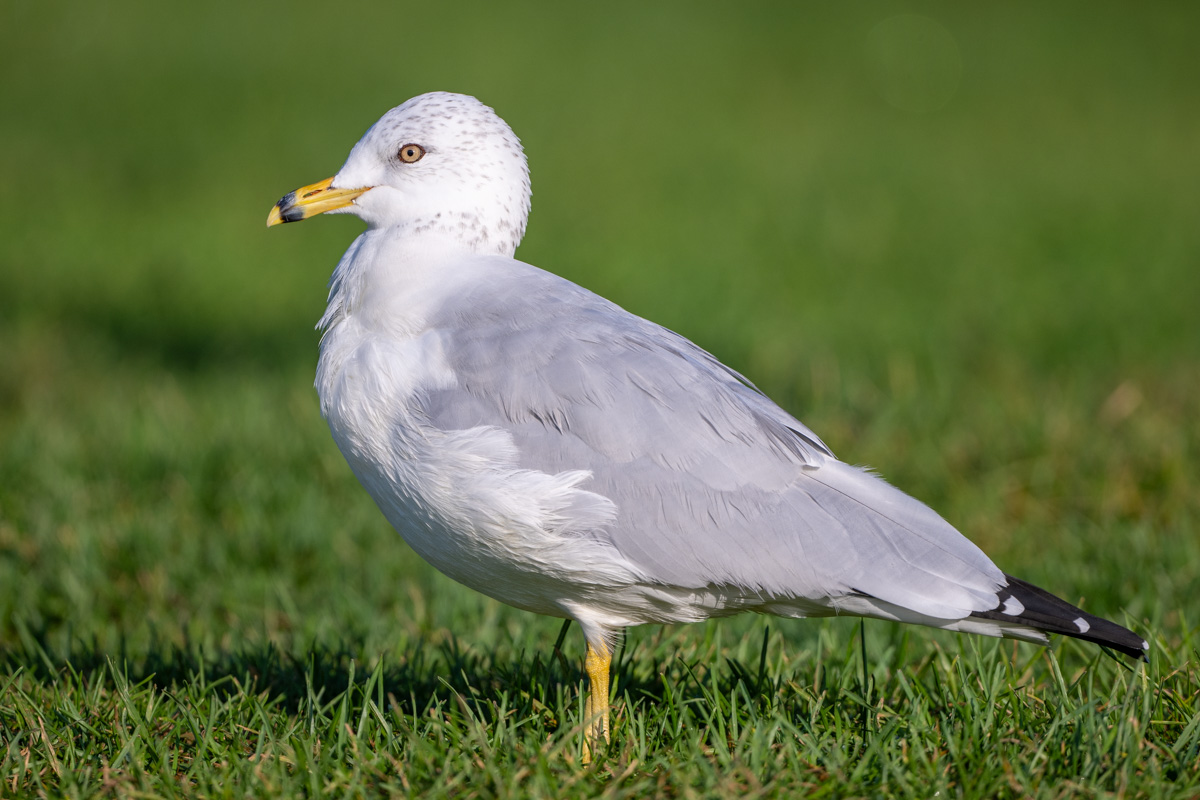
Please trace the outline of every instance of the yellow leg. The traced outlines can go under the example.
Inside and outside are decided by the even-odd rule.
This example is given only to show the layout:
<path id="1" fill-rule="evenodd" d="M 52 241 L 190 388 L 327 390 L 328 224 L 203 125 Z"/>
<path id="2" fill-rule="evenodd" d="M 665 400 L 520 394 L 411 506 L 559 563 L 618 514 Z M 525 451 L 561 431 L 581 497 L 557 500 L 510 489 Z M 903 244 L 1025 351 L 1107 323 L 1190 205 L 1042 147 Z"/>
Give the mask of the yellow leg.
<path id="1" fill-rule="evenodd" d="M 583 751 L 583 763 L 590 763 L 593 750 L 609 740 L 609 707 L 611 652 L 606 644 L 602 643 L 596 648 L 588 641 L 585 662 L 585 667 L 590 683 L 590 687 L 585 704 L 585 715 L 586 727 Z"/>

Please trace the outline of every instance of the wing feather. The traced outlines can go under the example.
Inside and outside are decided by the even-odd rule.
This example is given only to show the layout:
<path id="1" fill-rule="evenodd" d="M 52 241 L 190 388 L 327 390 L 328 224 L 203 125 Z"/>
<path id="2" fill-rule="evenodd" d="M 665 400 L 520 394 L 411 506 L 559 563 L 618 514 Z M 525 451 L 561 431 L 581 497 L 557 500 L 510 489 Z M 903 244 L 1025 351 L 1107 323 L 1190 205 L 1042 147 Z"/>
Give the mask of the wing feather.
<path id="1" fill-rule="evenodd" d="M 582 534 L 607 540 L 643 571 L 647 581 L 687 590 L 728 587 L 767 598 L 825 599 L 864 594 L 932 617 L 952 619 L 993 608 L 1004 576 L 979 549 L 928 507 L 867 472 L 840 463 L 814 433 L 759 392 L 751 383 L 693 343 L 562 279 L 518 262 L 496 261 L 508 274 L 456 296 L 432 322 L 446 333 L 446 353 L 458 381 L 456 386 L 428 391 L 421 401 L 430 422 L 447 430 L 489 425 L 511 433 L 522 467 L 546 471 L 587 470 L 593 477 L 580 486 L 610 498 L 618 508 L 616 522 Z"/>

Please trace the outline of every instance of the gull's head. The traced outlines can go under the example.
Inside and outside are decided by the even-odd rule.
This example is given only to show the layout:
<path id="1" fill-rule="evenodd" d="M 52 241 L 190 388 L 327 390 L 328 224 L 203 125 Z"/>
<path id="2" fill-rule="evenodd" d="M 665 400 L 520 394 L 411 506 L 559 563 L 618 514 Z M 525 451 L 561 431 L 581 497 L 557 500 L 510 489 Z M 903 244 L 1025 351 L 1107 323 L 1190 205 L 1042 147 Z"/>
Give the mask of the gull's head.
<path id="1" fill-rule="evenodd" d="M 473 251 L 512 256 L 525 230 L 531 195 L 527 163 L 520 142 L 508 125 L 489 108 L 471 96 L 441 92 L 419 95 L 384 114 L 355 145 L 339 172 L 328 180 L 299 189 L 283 197 L 271 211 L 267 226 L 301 220 L 320 213 L 350 213 L 359 216 L 373 228 L 398 228 L 402 235 L 432 234 L 451 237 Z"/>

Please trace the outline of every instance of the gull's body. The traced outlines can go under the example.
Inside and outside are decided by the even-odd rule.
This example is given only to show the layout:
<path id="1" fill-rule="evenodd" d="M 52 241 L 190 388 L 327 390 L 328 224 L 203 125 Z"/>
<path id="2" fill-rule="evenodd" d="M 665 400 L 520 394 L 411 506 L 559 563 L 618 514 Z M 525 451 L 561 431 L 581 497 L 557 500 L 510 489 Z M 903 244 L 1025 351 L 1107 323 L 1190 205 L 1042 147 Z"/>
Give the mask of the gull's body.
<path id="1" fill-rule="evenodd" d="M 506 124 L 474 98 L 437 92 L 415 98 L 388 113 L 363 137 L 335 178 L 284 197 L 272 213 L 272 224 L 326 211 L 355 213 L 369 223 L 333 272 L 316 385 L 333 436 L 360 481 L 413 549 L 449 577 L 515 607 L 579 621 L 587 638 L 598 734 L 607 732 L 607 669 L 612 640 L 622 628 L 643 623 L 692 621 L 751 609 L 793 617 L 854 614 L 1045 643 L 1047 631 L 1085 638 L 1138 656 L 1146 646 L 1142 638 L 1008 576 L 934 511 L 868 472 L 839 462 L 815 434 L 698 346 L 559 277 L 513 259 L 529 210 L 529 177 L 519 143 Z"/>

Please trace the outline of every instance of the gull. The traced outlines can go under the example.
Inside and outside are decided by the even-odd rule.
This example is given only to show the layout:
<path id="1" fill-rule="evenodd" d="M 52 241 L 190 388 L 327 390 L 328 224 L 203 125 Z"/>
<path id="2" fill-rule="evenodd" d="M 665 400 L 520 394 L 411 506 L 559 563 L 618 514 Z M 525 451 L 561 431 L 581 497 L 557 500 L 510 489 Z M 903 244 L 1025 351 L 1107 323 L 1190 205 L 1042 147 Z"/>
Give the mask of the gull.
<path id="1" fill-rule="evenodd" d="M 688 340 L 556 275 L 514 259 L 527 224 L 531 193 L 526 157 L 517 136 L 493 110 L 469 95 L 435 92 L 415 97 L 389 111 L 365 133 L 334 177 L 287 194 L 271 209 L 267 227 L 324 213 L 353 213 L 367 224 L 332 272 L 315 383 L 323 416 L 348 464 L 393 527 L 420 556 L 450 578 L 513 607 L 578 622 L 586 641 L 585 759 L 609 737 L 610 665 L 616 639 L 630 625 L 695 621 L 750 611 L 795 618 L 854 615 L 1047 644 L 1047 633 L 1068 635 L 1143 659 L 1149 644 L 1132 632 L 1006 573 L 936 512 L 865 469 L 842 463 L 815 433 L 764 395 L 749 380 Z"/>

